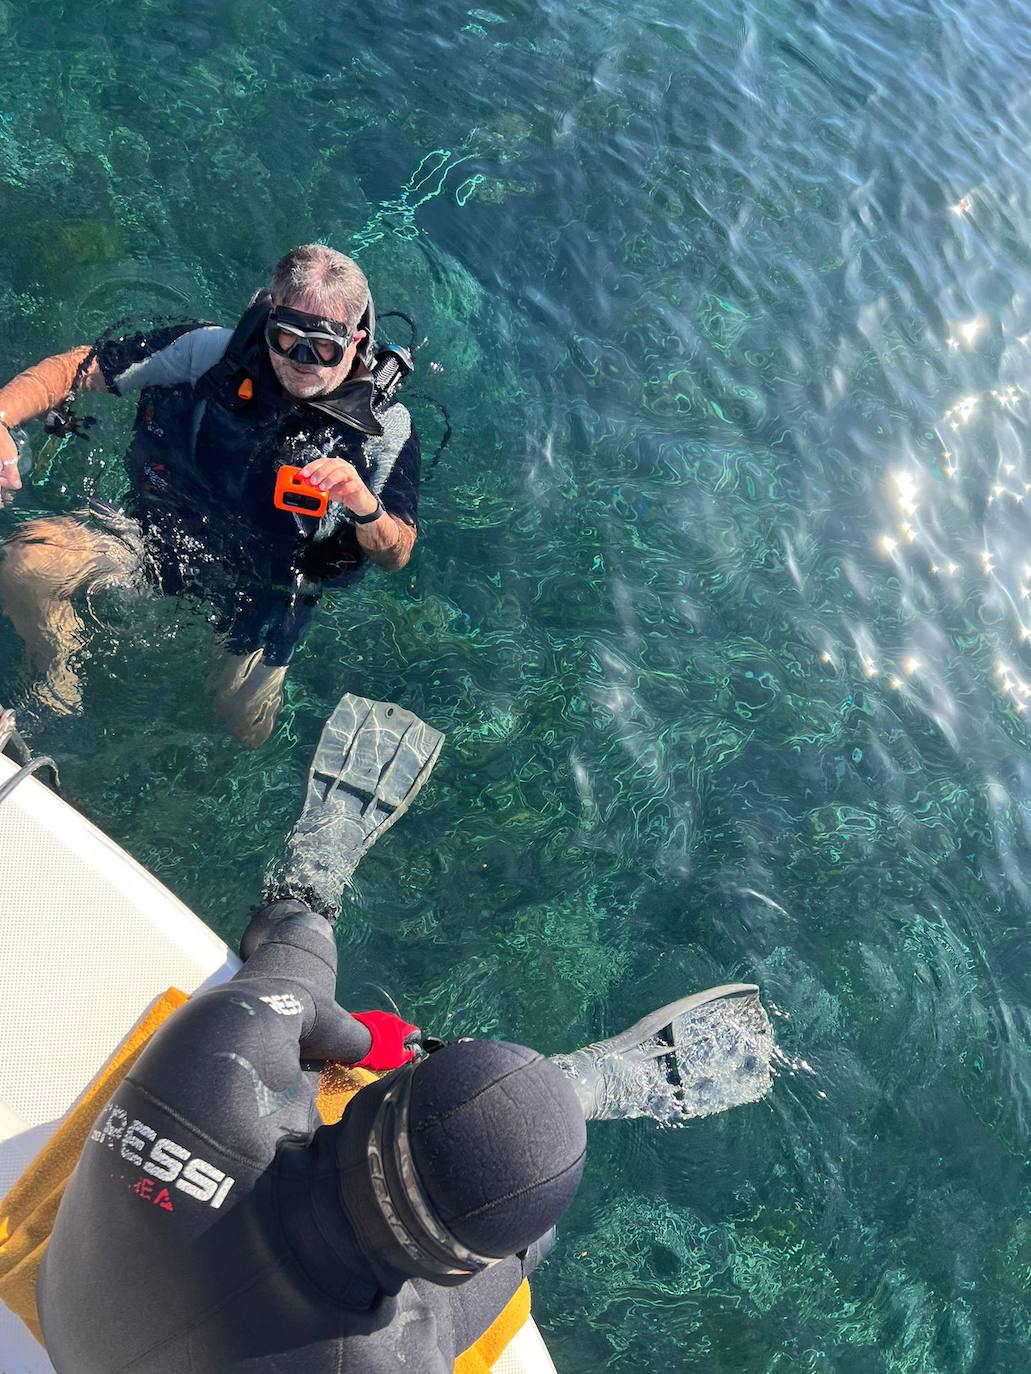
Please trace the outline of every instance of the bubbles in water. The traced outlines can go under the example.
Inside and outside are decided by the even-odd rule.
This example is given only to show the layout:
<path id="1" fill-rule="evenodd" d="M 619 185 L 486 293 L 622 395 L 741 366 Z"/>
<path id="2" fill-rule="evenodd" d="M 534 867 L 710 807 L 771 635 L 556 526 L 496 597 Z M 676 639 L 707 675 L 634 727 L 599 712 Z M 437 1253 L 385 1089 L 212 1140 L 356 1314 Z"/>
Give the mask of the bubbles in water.
<path id="1" fill-rule="evenodd" d="M 680 1082 L 677 1090 L 682 1113 L 685 1117 L 704 1116 L 761 1099 L 770 1088 L 772 1080 L 770 1064 L 774 1048 L 771 1023 L 756 993 L 747 997 L 725 999 L 705 1004 L 676 1019 L 674 1026 L 675 1058 Z"/>
<path id="2" fill-rule="evenodd" d="M 593 1045 L 570 1056 L 555 1056 L 555 1062 L 592 1099 L 588 1115 L 595 1120 L 648 1116 L 665 1126 L 681 1126 L 689 1119 L 707 1116 L 761 1099 L 772 1085 L 771 1063 L 775 1050 L 771 1024 L 757 994 L 719 998 L 701 1004 L 674 1018 L 670 1028 L 629 1048 L 614 1050 L 611 1041 Z"/>

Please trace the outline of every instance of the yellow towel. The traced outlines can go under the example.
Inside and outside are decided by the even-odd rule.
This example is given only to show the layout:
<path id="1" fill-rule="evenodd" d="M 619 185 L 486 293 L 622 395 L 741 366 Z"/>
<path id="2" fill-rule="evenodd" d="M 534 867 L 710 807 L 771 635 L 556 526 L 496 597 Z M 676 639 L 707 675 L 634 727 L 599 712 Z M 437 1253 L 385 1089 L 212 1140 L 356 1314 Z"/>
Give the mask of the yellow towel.
<path id="1" fill-rule="evenodd" d="M 347 1104 L 360 1088 L 377 1080 L 381 1074 L 364 1068 L 329 1063 L 324 1066 L 316 1099 L 316 1105 L 324 1123 L 333 1124 L 339 1121 Z"/>
<path id="2" fill-rule="evenodd" d="M 454 1374 L 488 1374 L 493 1365 L 499 1360 L 510 1342 L 530 1317 L 530 1287 L 525 1279 L 493 1323 L 470 1348 L 456 1359 L 454 1366 Z"/>
<path id="3" fill-rule="evenodd" d="M 99 1112 L 135 1062 L 148 1040 L 164 1021 L 187 1000 L 186 995 L 173 988 L 161 995 L 132 1029 L 6 1197 L 0 1200 L 0 1299 L 25 1322 L 39 1343 L 43 1343 L 35 1301 L 36 1278 L 66 1185 Z"/>
<path id="4" fill-rule="evenodd" d="M 150 1037 L 188 998 L 180 991 L 171 987 L 158 999 L 131 1030 L 6 1197 L 0 1200 L 0 1300 L 24 1321 L 38 1342 L 43 1345 L 35 1298 L 37 1276 L 65 1187 L 98 1114 L 133 1066 Z M 530 1313 L 529 1287 L 525 1280 L 490 1328 L 454 1364 L 455 1374 L 487 1374 Z M 315 1104 L 327 1125 L 338 1122 L 353 1094 L 380 1076 L 370 1070 L 329 1063 L 323 1072 Z"/>

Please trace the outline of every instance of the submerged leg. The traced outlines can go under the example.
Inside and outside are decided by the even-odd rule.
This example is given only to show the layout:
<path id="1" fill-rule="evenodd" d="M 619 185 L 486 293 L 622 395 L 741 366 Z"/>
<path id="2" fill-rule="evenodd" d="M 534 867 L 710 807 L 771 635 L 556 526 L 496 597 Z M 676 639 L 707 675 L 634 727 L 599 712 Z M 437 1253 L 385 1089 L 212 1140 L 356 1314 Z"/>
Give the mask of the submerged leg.
<path id="1" fill-rule="evenodd" d="M 222 669 L 213 677 L 214 709 L 229 732 L 247 747 L 256 748 L 265 743 L 272 733 L 278 712 L 284 701 L 284 684 L 288 666 L 273 666 L 265 662 L 263 649 L 258 648 L 244 655 L 225 653 Z"/>
<path id="2" fill-rule="evenodd" d="M 132 548 L 108 531 L 94 528 L 77 517 L 56 517 L 31 521 L 21 526 L 0 550 L 0 606 L 25 643 L 30 667 L 42 677 L 36 691 L 48 706 L 62 714 L 72 713 L 81 707 L 80 685 L 71 665 L 71 658 L 84 642 L 84 626 L 71 600 L 82 587 L 92 589 L 128 582 L 139 564 Z"/>
<path id="3" fill-rule="evenodd" d="M 251 592 L 224 606 L 216 630 L 225 645 L 223 666 L 211 681 L 215 694 L 215 710 L 231 734 L 247 747 L 258 748 L 270 737 L 284 699 L 283 683 L 294 652 L 310 625 L 322 593 L 301 579 L 288 594 L 273 589 Z"/>

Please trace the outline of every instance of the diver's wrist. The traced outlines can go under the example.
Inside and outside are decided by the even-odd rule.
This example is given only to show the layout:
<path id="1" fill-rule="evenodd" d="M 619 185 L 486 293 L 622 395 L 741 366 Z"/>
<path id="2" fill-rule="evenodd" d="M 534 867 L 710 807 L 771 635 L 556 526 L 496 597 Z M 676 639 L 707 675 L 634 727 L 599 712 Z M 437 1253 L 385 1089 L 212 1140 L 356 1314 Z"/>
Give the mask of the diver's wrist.
<path id="1" fill-rule="evenodd" d="M 356 523 L 360 525 L 367 525 L 376 521 L 386 513 L 378 496 L 372 496 L 373 505 L 365 511 L 358 511 L 352 508 L 352 515 Z"/>
<path id="2" fill-rule="evenodd" d="M 0 466 L 7 468 L 17 466 L 20 458 L 20 446 L 11 429 L 4 420 L 0 417 Z"/>

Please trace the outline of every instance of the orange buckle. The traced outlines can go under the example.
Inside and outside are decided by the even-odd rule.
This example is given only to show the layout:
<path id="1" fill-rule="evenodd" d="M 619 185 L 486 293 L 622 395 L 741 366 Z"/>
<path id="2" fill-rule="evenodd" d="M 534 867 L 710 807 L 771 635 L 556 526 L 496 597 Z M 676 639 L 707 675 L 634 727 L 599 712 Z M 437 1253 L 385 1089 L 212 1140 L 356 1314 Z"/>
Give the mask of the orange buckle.
<path id="1" fill-rule="evenodd" d="M 276 508 L 293 513 L 297 513 L 312 518 L 318 518 L 325 514 L 329 503 L 329 497 L 327 493 L 312 485 L 300 476 L 301 469 L 295 466 L 284 465 L 278 469 L 274 497 L 274 504 Z"/>

